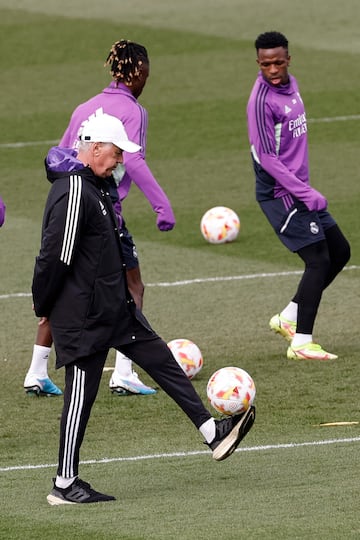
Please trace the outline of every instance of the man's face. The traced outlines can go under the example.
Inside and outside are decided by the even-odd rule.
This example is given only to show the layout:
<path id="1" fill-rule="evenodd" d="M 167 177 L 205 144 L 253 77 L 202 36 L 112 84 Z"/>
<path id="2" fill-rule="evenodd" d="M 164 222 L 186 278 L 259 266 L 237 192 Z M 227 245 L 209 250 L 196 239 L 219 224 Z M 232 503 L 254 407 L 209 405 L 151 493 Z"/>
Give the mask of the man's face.
<path id="1" fill-rule="evenodd" d="M 288 70 L 290 59 L 287 49 L 281 47 L 277 47 L 272 49 L 258 49 L 257 63 L 258 63 L 263 76 L 269 83 L 275 86 L 279 86 L 287 83 L 289 79 Z"/>
<path id="2" fill-rule="evenodd" d="M 95 143 L 93 149 L 93 162 L 91 165 L 93 172 L 98 176 L 104 178 L 111 176 L 113 172 L 116 168 L 119 163 L 123 163 L 123 151 L 116 146 L 110 143 Z"/>

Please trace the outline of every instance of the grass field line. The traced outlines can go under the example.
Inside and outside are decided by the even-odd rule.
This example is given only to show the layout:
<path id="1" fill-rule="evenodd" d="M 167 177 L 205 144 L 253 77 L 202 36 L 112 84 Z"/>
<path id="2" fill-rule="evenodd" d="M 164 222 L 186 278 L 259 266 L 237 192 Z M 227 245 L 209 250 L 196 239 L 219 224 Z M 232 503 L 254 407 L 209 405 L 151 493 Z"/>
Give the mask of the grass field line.
<path id="1" fill-rule="evenodd" d="M 314 447 L 337 444 L 347 444 L 360 442 L 360 437 L 356 437 L 335 439 L 331 439 L 298 443 L 285 443 L 238 448 L 235 452 L 262 452 L 272 450 L 294 449 L 308 447 Z M 210 454 L 210 451 L 206 450 L 204 451 L 194 451 L 169 453 L 153 454 L 125 457 L 107 458 L 80 461 L 80 465 L 105 464 L 120 462 L 130 462 L 161 459 L 190 457 L 200 455 Z M 0 473 L 15 471 L 56 468 L 58 464 L 52 463 L 51 464 L 25 465 L 17 465 L 5 467 L 0 467 Z"/>
<path id="2" fill-rule="evenodd" d="M 4 143 L 0 143 L 0 148 L 20 148 L 32 146 L 43 145 L 54 145 L 58 144 L 59 140 L 55 140 L 31 141 L 26 142 Z M 328 123 L 346 121 L 360 120 L 360 114 L 354 115 L 338 116 L 330 117 L 316 118 L 312 118 L 308 119 L 308 123 Z"/>
<path id="3" fill-rule="evenodd" d="M 146 283 L 146 287 L 168 287 L 188 285 L 199 283 L 201 283 L 231 281 L 248 280 L 255 279 L 272 278 L 277 277 L 299 275 L 303 274 L 303 270 L 295 270 L 293 271 L 267 272 L 250 274 L 246 274 L 229 276 L 219 276 L 204 278 L 196 278 L 192 279 L 169 282 Z M 356 270 L 360 269 L 360 266 L 352 265 L 344 268 L 344 270 Z"/>
<path id="4" fill-rule="evenodd" d="M 304 270 L 296 270 L 292 271 L 273 272 L 265 273 L 267 272 L 260 273 L 226 276 L 221 276 L 197 278 L 167 282 L 162 282 L 146 283 L 146 287 L 172 287 L 214 282 L 234 281 L 245 280 L 269 278 L 298 275 L 302 274 Z M 18 293 L 12 293 L 0 295 L 0 300 L 15 298 L 31 297 L 31 293 L 20 292 Z M 343 271 L 355 270 L 359 270 L 360 266 L 355 265 L 351 265 L 344 268 Z"/>

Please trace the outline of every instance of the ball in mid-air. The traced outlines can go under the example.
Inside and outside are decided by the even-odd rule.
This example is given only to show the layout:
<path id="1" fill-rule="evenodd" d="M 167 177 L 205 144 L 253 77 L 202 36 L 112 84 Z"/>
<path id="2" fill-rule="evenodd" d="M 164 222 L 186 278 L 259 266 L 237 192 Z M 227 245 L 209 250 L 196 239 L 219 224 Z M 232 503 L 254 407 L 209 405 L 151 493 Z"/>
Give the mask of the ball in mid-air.
<path id="1" fill-rule="evenodd" d="M 183 370 L 189 379 L 191 379 L 197 375 L 201 369 L 203 365 L 203 359 L 202 354 L 199 348 L 195 343 L 188 339 L 180 338 L 171 341 L 167 344 L 176 360 Z"/>
<path id="2" fill-rule="evenodd" d="M 218 244 L 232 242 L 237 238 L 240 230 L 240 220 L 237 214 L 230 208 L 222 206 L 218 206 L 210 209 L 203 215 L 200 225 L 200 229 L 203 236 L 209 243 Z"/>
<path id="3" fill-rule="evenodd" d="M 210 404 L 219 412 L 226 415 L 231 415 L 240 414 L 248 410 L 254 401 L 256 393 L 256 388 L 252 377 L 243 369 L 236 367 L 224 367 L 216 371 L 210 378 L 207 385 L 207 394 Z"/>

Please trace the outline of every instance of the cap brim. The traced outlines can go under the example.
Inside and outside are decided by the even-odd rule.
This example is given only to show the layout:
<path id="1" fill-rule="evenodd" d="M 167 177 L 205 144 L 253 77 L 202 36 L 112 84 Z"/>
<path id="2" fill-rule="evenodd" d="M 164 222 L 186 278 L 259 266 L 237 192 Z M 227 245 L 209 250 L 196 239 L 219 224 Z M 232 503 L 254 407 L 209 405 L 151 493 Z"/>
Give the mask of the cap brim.
<path id="1" fill-rule="evenodd" d="M 137 152 L 141 150 L 141 146 L 140 146 L 135 143 L 131 141 L 127 141 L 121 140 L 122 141 L 112 142 L 117 146 L 124 151 L 129 153 L 133 153 Z"/>

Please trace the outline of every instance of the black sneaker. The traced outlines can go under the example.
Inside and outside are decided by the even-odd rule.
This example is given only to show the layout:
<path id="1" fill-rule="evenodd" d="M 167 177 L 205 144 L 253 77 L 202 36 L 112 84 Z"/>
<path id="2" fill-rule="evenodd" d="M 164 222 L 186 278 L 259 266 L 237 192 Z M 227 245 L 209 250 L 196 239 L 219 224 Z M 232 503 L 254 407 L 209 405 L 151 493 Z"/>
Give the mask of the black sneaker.
<path id="1" fill-rule="evenodd" d="M 231 455 L 251 428 L 255 420 L 255 407 L 251 406 L 245 413 L 238 415 L 230 416 L 220 420 L 215 420 L 216 424 L 216 434 L 214 439 L 211 443 L 207 443 L 213 452 L 213 458 L 218 461 L 224 460 Z"/>
<path id="2" fill-rule="evenodd" d="M 90 503 L 103 502 L 115 500 L 115 497 L 100 493 L 91 488 L 90 484 L 85 482 L 78 478 L 77 477 L 70 486 L 66 488 L 60 488 L 55 485 L 55 479 L 53 479 L 54 483 L 54 487 L 47 497 L 47 500 L 50 505 L 73 504 L 82 503 Z"/>

